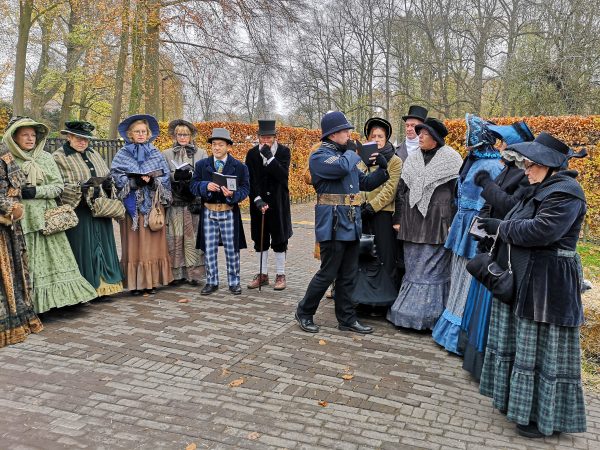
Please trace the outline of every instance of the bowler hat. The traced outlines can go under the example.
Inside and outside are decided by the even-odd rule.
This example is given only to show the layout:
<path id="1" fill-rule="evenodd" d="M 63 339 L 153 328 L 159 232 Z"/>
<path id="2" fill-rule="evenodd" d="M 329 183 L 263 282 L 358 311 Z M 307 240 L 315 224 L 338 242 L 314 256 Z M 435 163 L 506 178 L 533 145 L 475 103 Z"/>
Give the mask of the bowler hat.
<path id="1" fill-rule="evenodd" d="M 321 139 L 323 139 L 330 135 L 343 130 L 354 129 L 354 126 L 348 121 L 346 117 L 342 112 L 338 111 L 332 111 L 327 113 L 323 116 L 321 120 L 321 124 L 322 134 Z"/>
<path id="2" fill-rule="evenodd" d="M 574 155 L 573 150 L 563 142 L 546 132 L 541 132 L 533 141 L 514 144 L 507 147 L 507 150 L 512 150 L 520 154 L 529 160 L 537 164 L 551 168 L 557 168 L 564 167 L 570 157 L 580 155 Z"/>
<path id="3" fill-rule="evenodd" d="M 147 121 L 151 132 L 151 136 L 149 138 L 149 142 L 151 142 L 159 136 L 160 132 L 160 128 L 157 120 L 154 116 L 146 114 L 136 114 L 126 118 L 119 124 L 118 129 L 120 135 L 126 142 L 130 142 L 127 132 L 132 123 L 138 120 L 143 120 Z"/>
<path id="4" fill-rule="evenodd" d="M 502 125 L 488 124 L 487 127 L 496 138 L 500 139 L 510 145 L 525 142 L 529 142 L 534 140 L 534 135 L 523 120 L 509 125 Z"/>
<path id="5" fill-rule="evenodd" d="M 426 118 L 423 124 L 419 124 L 415 126 L 415 132 L 418 134 L 422 129 L 426 129 L 435 141 L 440 145 L 445 145 L 445 138 L 448 134 L 448 131 L 444 124 L 440 120 L 433 118 Z"/>
<path id="6" fill-rule="evenodd" d="M 61 134 L 70 134 L 84 138 L 89 139 L 93 138 L 92 132 L 96 127 L 89 122 L 85 121 L 66 121 L 65 124 L 65 129 L 61 130 Z"/>
<path id="7" fill-rule="evenodd" d="M 418 119 L 419 120 L 423 122 L 425 121 L 427 117 L 428 111 L 427 109 L 421 106 L 417 105 L 411 105 L 409 108 L 408 114 L 403 116 L 402 117 L 403 121 L 405 121 L 410 118 Z"/>
<path id="8" fill-rule="evenodd" d="M 179 126 L 186 126 L 189 130 L 192 135 L 192 138 L 196 136 L 197 132 L 197 130 L 196 126 L 192 123 L 183 119 L 176 119 L 171 121 L 168 125 L 168 132 L 170 136 L 175 137 L 175 129 Z"/>
<path id="9" fill-rule="evenodd" d="M 233 145 L 233 141 L 231 138 L 230 133 L 227 129 L 223 128 L 213 128 L 211 138 L 210 136 L 207 140 L 208 143 L 212 143 L 213 140 L 222 140 L 226 142 L 230 145 Z"/>
<path id="10" fill-rule="evenodd" d="M 377 117 L 373 117 L 368 119 L 365 124 L 364 129 L 364 134 L 367 139 L 373 127 L 380 127 L 384 129 L 386 136 L 386 140 L 390 140 L 392 133 L 392 126 L 389 121 L 385 119 Z"/>
<path id="11" fill-rule="evenodd" d="M 259 119 L 258 122 L 258 133 L 257 131 L 258 136 L 273 136 L 277 134 L 276 125 L 276 121 L 268 119 Z"/>

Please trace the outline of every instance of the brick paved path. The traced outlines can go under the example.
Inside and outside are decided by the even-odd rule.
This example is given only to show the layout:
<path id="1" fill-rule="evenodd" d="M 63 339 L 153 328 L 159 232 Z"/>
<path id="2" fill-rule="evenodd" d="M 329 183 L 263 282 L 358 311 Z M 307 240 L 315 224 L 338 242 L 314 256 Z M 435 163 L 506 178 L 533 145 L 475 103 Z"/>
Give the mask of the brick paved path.
<path id="1" fill-rule="evenodd" d="M 267 287 L 260 293 L 245 289 L 242 296 L 232 297 L 224 289 L 209 297 L 199 297 L 199 288 L 162 289 L 155 297 L 123 297 L 64 309 L 44 314 L 45 331 L 21 344 L 0 350 L 0 449 L 96 448 L 101 449 L 184 449 L 192 443 L 199 448 L 464 448 L 600 448 L 600 399 L 588 394 L 588 433 L 530 441 L 517 436 L 513 426 L 490 407 L 490 400 L 479 395 L 476 385 L 461 368 L 461 360 L 440 349 L 427 334 L 398 331 L 382 319 L 365 320 L 377 329 L 373 335 L 363 336 L 337 331 L 331 301 L 325 301 L 315 319 L 323 328 L 316 336 L 299 331 L 292 313 L 318 263 L 312 259 L 313 238 L 311 207 L 294 205 L 295 235 L 291 240 L 288 268 L 289 288 L 279 294 Z M 255 269 L 255 254 L 244 250 L 242 257 L 243 280 L 247 283 Z"/>

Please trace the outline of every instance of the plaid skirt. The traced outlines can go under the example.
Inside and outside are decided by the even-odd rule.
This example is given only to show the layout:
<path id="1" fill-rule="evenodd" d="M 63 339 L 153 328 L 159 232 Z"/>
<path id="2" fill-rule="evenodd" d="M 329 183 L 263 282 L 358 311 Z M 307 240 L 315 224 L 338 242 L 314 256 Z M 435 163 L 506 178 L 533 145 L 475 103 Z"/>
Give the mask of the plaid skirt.
<path id="1" fill-rule="evenodd" d="M 538 430 L 545 435 L 551 435 L 554 431 L 572 433 L 586 431 L 585 405 L 581 379 L 581 359 L 578 327 L 563 327 L 551 324 L 541 323 L 514 316 L 511 307 L 493 298 L 488 341 L 481 378 L 480 393 L 493 399 L 493 406 L 506 414 L 508 419 L 518 424 L 526 425 L 536 421 Z"/>

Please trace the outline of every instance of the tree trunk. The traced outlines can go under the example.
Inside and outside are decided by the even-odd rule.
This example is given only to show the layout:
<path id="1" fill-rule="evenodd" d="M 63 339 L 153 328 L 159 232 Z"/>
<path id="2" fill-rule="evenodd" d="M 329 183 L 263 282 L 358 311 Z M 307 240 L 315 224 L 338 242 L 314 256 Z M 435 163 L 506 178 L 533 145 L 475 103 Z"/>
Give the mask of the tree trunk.
<path id="1" fill-rule="evenodd" d="M 13 115 L 24 115 L 25 80 L 26 60 L 29 35 L 32 23 L 33 0 L 20 0 L 19 5 L 19 14 L 18 37 L 16 49 L 15 72 L 13 90 Z"/>
<path id="2" fill-rule="evenodd" d="M 108 135 L 109 139 L 117 139 L 117 130 L 120 119 L 123 101 L 125 68 L 127 60 L 129 39 L 129 16 L 130 0 L 122 0 L 121 22 L 120 45 L 119 53 L 115 77 L 114 94 Z"/>
<path id="3" fill-rule="evenodd" d="M 160 23 L 160 0 L 147 0 L 147 13 L 145 57 L 145 112 L 158 118 L 160 111 L 159 63 L 159 45 Z"/>
<path id="4" fill-rule="evenodd" d="M 47 75 L 50 57 L 49 53 L 52 29 L 55 18 L 50 16 L 46 16 L 41 19 L 39 23 L 41 34 L 41 43 L 40 56 L 37 68 L 32 81 L 31 92 L 31 115 L 35 118 L 41 118 L 42 111 L 49 99 L 48 95 L 51 97 L 55 94 L 62 83 L 57 83 L 58 86 L 54 92 L 47 94 L 41 85 Z"/>
<path id="5" fill-rule="evenodd" d="M 139 0 L 136 6 L 132 28 L 131 44 L 132 62 L 132 66 L 131 71 L 132 75 L 131 88 L 128 112 L 130 115 L 138 113 L 140 109 L 143 92 L 142 91 L 142 86 L 144 66 L 144 29 L 146 9 L 145 0 Z"/>

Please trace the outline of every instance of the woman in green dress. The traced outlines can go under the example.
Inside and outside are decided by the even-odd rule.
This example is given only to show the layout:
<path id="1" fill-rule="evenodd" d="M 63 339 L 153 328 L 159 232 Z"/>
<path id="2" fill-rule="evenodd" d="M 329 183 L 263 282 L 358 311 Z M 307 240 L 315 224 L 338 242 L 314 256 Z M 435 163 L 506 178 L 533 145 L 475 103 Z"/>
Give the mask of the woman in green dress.
<path id="1" fill-rule="evenodd" d="M 31 296 L 31 286 L 28 268 L 25 242 L 20 223 L 24 213 L 20 190 L 25 177 L 7 148 L 3 144 L 0 148 L 0 268 L 0 333 L 0 348 L 9 345 L 24 341 L 30 333 L 38 333 L 44 328 L 34 311 Z"/>
<path id="2" fill-rule="evenodd" d="M 52 308 L 86 302 L 97 297 L 96 290 L 81 275 L 65 233 L 61 232 L 46 236 L 41 231 L 45 225 L 44 214 L 47 209 L 54 208 L 57 204 L 55 199 L 61 195 L 64 184 L 58 168 L 51 154 L 43 150 L 49 128 L 29 118 L 17 117 L 10 122 L 4 134 L 3 141 L 26 177 L 26 183 L 21 189 L 24 207 L 24 215 L 21 222 L 26 241 L 33 292 L 33 302 L 36 313 L 42 313 Z"/>
<path id="3" fill-rule="evenodd" d="M 94 218 L 85 198 L 89 190 L 91 195 L 97 195 L 100 189 L 111 192 L 113 184 L 109 169 L 101 155 L 90 146 L 90 138 L 95 127 L 90 122 L 78 121 L 65 122 L 65 129 L 61 131 L 67 137 L 67 142 L 53 154 L 64 181 L 64 187 L 61 197 L 62 202 L 73 207 L 79 219 L 78 225 L 66 231 L 66 234 L 82 275 L 96 290 L 98 296 L 105 296 L 118 293 L 123 290 L 123 277 L 118 257 L 114 235 L 113 222 L 111 218 Z M 90 186 L 88 182 L 92 177 L 106 177 L 100 186 Z"/>

